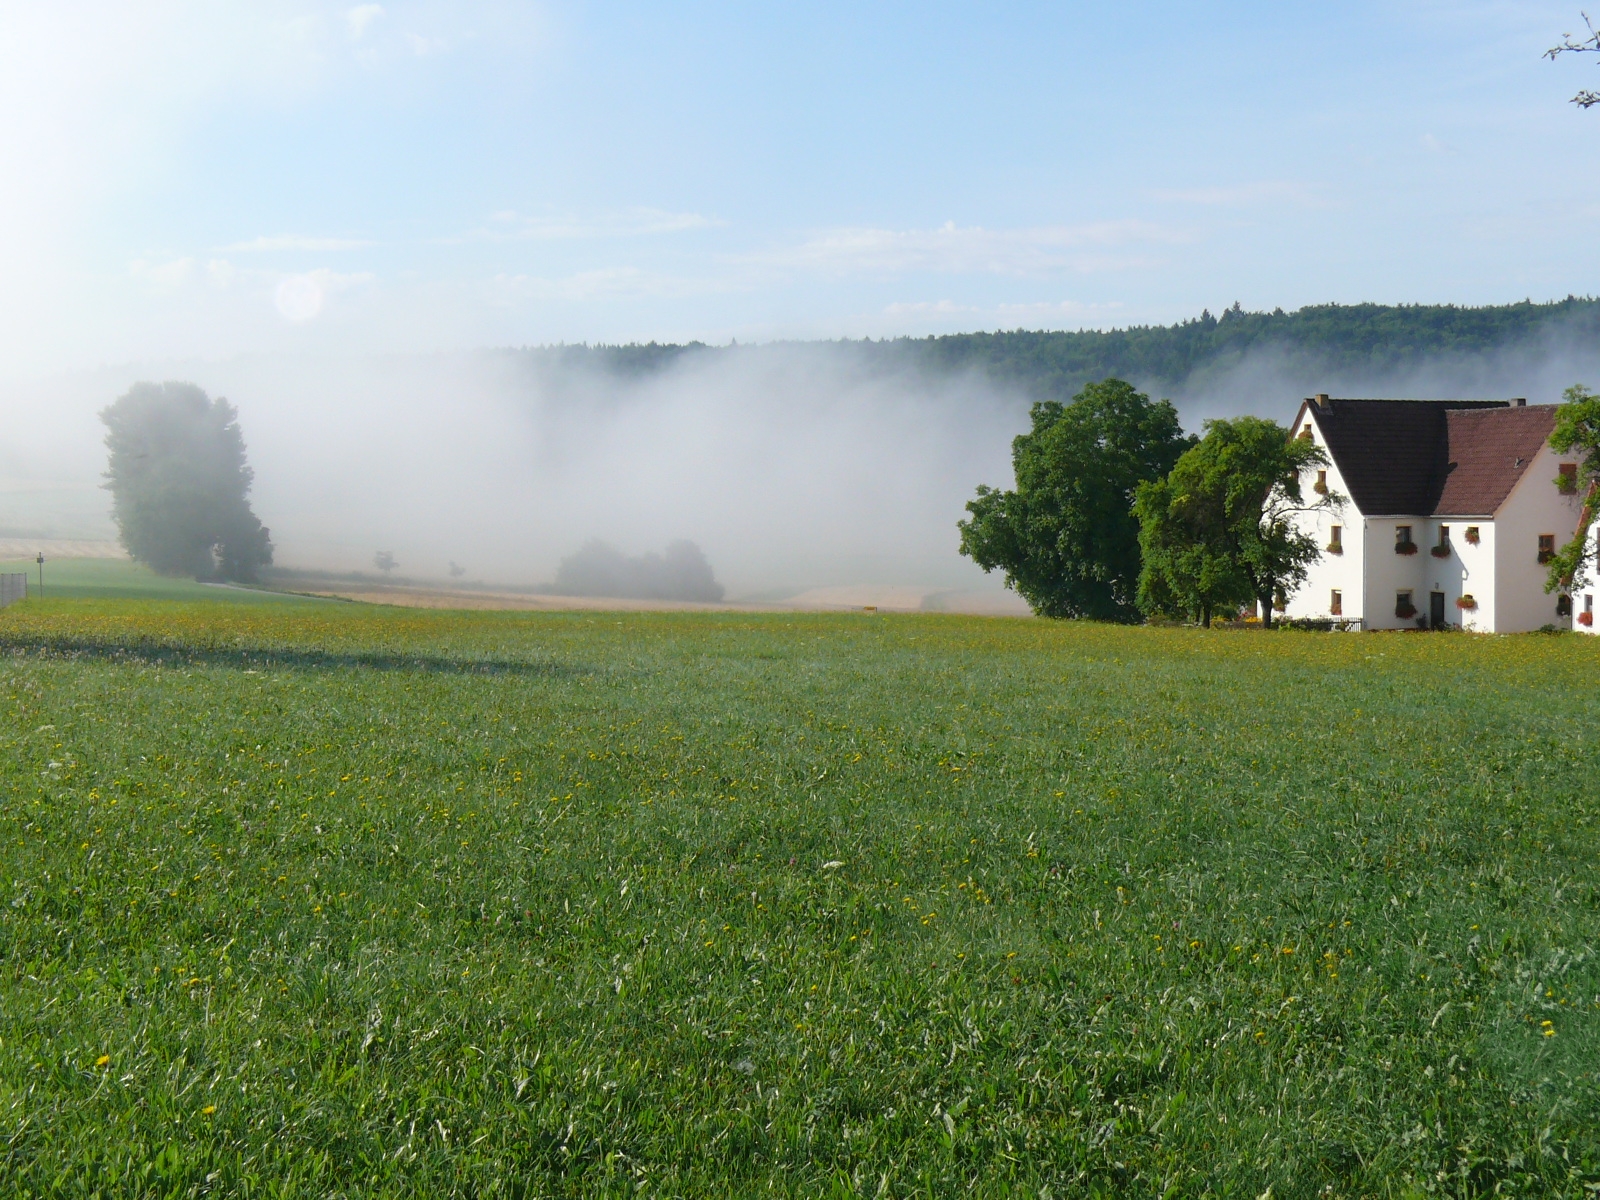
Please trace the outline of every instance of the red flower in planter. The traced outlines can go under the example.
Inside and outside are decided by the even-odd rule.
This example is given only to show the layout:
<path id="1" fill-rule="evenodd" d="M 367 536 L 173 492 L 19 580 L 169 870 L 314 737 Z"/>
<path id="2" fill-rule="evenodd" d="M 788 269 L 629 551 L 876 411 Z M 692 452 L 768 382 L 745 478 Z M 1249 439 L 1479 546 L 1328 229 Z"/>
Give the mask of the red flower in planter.
<path id="1" fill-rule="evenodd" d="M 1468 594 L 1460 597 L 1455 601 L 1456 606 L 1462 610 L 1473 610 L 1477 608 L 1476 600 L 1472 595 Z"/>
<path id="2" fill-rule="evenodd" d="M 1585 626 L 1592 626 L 1593 622 L 1593 613 L 1585 611 L 1579 614 L 1577 619 L 1579 624 Z"/>

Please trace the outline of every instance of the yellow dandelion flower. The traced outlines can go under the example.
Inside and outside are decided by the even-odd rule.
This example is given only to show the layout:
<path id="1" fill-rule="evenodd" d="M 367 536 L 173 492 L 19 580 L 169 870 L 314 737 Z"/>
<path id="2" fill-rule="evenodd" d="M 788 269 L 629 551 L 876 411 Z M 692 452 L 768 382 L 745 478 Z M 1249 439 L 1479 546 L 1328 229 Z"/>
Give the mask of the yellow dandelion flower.
<path id="1" fill-rule="evenodd" d="M 101 1055 L 95 1062 L 95 1067 L 104 1067 L 108 1065 L 110 1061 L 109 1055 Z"/>
<path id="2" fill-rule="evenodd" d="M 216 1105 L 208 1105 L 202 1108 L 201 1113 L 208 1116 L 214 1114 L 216 1110 Z"/>

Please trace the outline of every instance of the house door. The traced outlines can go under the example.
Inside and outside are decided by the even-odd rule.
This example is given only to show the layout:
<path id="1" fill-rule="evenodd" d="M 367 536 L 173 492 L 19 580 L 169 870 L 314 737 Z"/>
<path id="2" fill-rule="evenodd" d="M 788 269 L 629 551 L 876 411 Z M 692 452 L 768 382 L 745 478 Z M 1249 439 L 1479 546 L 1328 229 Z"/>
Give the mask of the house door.
<path id="1" fill-rule="evenodd" d="M 1430 628 L 1437 629 L 1443 628 L 1445 624 L 1445 593 L 1433 590 L 1430 594 L 1430 611 L 1429 624 Z"/>

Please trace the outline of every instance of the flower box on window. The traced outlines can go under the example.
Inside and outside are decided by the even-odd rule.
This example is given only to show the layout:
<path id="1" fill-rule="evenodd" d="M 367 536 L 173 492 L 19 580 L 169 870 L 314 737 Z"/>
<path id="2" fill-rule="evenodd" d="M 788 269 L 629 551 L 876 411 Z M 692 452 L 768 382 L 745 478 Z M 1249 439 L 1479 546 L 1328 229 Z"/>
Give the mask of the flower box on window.
<path id="1" fill-rule="evenodd" d="M 1395 543 L 1395 553 L 1398 555 L 1415 555 L 1418 551 L 1418 547 L 1416 543 L 1412 541 L 1406 541 Z"/>
<path id="2" fill-rule="evenodd" d="M 1475 599 L 1471 594 L 1464 594 L 1455 601 L 1457 608 L 1466 611 L 1476 610 L 1477 606 Z"/>
<path id="3" fill-rule="evenodd" d="M 1430 552 L 1433 557 L 1441 559 L 1449 557 L 1451 552 L 1450 546 L 1446 543 L 1433 546 Z"/>
<path id="4" fill-rule="evenodd" d="M 1343 551 L 1342 542 L 1330 542 L 1325 548 L 1324 552 L 1333 555 L 1342 555 Z"/>
<path id="5" fill-rule="evenodd" d="M 1406 602 L 1397 604 L 1395 611 L 1396 617 L 1403 620 L 1408 620 L 1414 618 L 1417 614 L 1417 610 L 1412 603 Z"/>
<path id="6" fill-rule="evenodd" d="M 1465 538 L 1468 543 L 1475 545 L 1479 544 L 1480 540 L 1479 526 L 1469 526 L 1466 531 Z"/>
<path id="7" fill-rule="evenodd" d="M 1586 611 L 1579 613 L 1577 619 L 1579 624 L 1585 626 L 1592 626 L 1593 622 L 1593 612 Z"/>

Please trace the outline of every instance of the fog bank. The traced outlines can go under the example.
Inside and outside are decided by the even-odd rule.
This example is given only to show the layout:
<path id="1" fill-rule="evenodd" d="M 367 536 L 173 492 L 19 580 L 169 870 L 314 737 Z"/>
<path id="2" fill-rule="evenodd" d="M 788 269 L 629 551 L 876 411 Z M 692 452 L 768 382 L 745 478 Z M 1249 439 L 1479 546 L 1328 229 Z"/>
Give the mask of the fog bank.
<path id="1" fill-rule="evenodd" d="M 236 404 L 256 477 L 253 506 L 271 531 L 281 566 L 340 571 L 369 569 L 374 550 L 392 550 L 401 576 L 445 580 L 454 561 L 470 581 L 528 586 L 555 578 L 562 561 L 596 538 L 634 557 L 687 538 L 701 548 L 730 599 L 779 599 L 809 589 L 862 585 L 996 594 L 1000 584 L 958 555 L 956 524 L 978 483 L 1010 486 L 1010 440 L 1028 426 L 1026 385 L 999 386 L 978 372 L 933 374 L 908 357 L 856 343 L 792 345 L 693 351 L 625 366 L 591 353 L 488 352 L 388 357 L 267 357 L 138 364 L 0 387 L 0 536 L 106 537 L 110 496 L 97 488 L 106 462 L 97 412 L 139 379 L 185 379 Z M 1573 381 L 1600 383 L 1600 348 L 1553 335 L 1490 355 L 1429 357 L 1397 369 L 1330 368 L 1303 354 L 1261 348 L 1166 387 L 1135 381 L 1175 400 L 1190 430 L 1212 417 L 1253 413 L 1288 422 L 1301 397 L 1321 390 L 1345 396 L 1528 397 L 1530 403 L 1554 402 Z"/>

